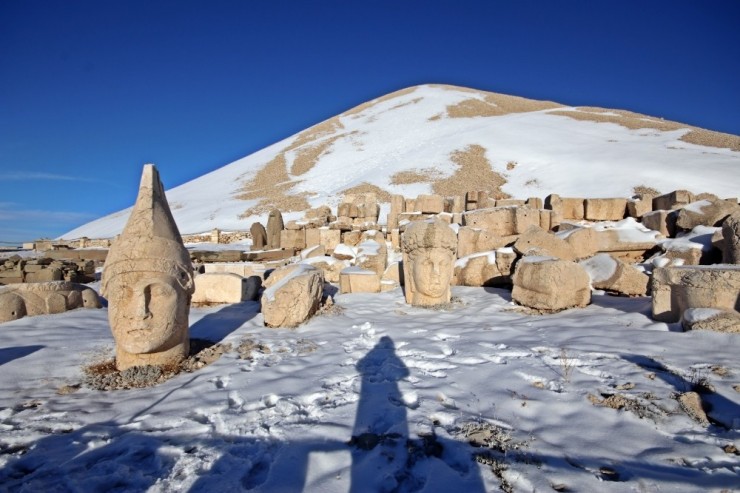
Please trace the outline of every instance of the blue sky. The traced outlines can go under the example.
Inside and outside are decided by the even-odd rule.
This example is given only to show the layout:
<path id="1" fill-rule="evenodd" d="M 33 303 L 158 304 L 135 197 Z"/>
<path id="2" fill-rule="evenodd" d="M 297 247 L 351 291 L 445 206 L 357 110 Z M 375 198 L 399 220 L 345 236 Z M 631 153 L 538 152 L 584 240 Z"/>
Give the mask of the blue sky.
<path id="1" fill-rule="evenodd" d="M 42 236 L 55 237 L 87 221 L 132 205 L 142 164 L 152 162 L 159 167 L 166 189 L 179 185 L 363 102 L 398 89 L 422 83 L 446 83 L 568 104 L 626 109 L 740 135 L 740 1 L 279 1 L 0 0 L 0 242 L 28 241 Z"/>

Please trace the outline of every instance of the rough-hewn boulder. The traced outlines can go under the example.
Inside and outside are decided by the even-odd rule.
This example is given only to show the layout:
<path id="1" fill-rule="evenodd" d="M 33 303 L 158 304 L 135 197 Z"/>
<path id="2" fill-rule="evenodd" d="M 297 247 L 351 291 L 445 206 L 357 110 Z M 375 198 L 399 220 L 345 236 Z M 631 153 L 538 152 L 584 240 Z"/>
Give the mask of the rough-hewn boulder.
<path id="1" fill-rule="evenodd" d="M 681 320 L 682 326 L 684 330 L 705 330 L 718 332 L 735 333 L 740 333 L 740 312 L 732 310 L 723 310 L 712 308 L 689 308 L 684 311 Z"/>
<path id="2" fill-rule="evenodd" d="M 294 264 L 275 270 L 265 282 L 265 289 L 261 298 L 262 313 L 265 325 L 271 327 L 295 327 L 307 320 L 318 310 L 322 297 L 324 280 L 322 271 L 310 265 L 304 264 Z"/>
<path id="3" fill-rule="evenodd" d="M 652 310 L 654 319 L 665 322 L 679 322 L 684 311 L 690 308 L 716 308 L 724 310 L 740 310 L 740 266 L 736 265 L 720 264 L 708 266 L 677 266 L 663 267 L 654 269 L 651 288 L 652 294 Z"/>
<path id="4" fill-rule="evenodd" d="M 685 230 L 691 230 L 697 226 L 720 226 L 723 221 L 730 215 L 740 209 L 737 203 L 724 200 L 701 200 L 686 205 L 678 211 L 677 216 L 676 225 Z"/>
<path id="5" fill-rule="evenodd" d="M 578 263 L 588 272 L 591 278 L 592 286 L 595 288 L 631 296 L 643 296 L 647 293 L 649 281 L 649 276 L 634 266 L 623 261 L 615 258 L 608 254 L 603 253 Z"/>
<path id="6" fill-rule="evenodd" d="M 571 261 L 576 259 L 575 250 L 571 244 L 555 235 L 547 232 L 537 226 L 530 226 L 516 241 L 513 246 L 514 250 L 524 256 L 529 255 L 549 256 Z"/>
<path id="7" fill-rule="evenodd" d="M 740 264 L 740 212 L 735 212 L 725 220 L 722 226 L 722 235 L 724 239 L 723 254 L 723 262 L 731 264 Z"/>
<path id="8" fill-rule="evenodd" d="M 590 303 L 591 297 L 590 278 L 586 271 L 577 263 L 546 257 L 524 257 L 517 264 L 513 278 L 513 284 L 512 299 L 518 304 L 539 310 L 551 312 L 574 307 L 584 307 Z"/>

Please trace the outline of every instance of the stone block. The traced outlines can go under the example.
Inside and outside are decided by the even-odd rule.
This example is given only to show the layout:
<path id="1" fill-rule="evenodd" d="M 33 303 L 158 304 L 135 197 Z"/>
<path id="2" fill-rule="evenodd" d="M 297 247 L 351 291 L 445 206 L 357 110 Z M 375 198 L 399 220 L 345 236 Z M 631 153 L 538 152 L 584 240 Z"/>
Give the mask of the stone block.
<path id="1" fill-rule="evenodd" d="M 722 226 L 722 233 L 724 244 L 722 249 L 723 253 L 723 262 L 731 264 L 740 264 L 740 212 L 735 212 L 725 220 Z"/>
<path id="2" fill-rule="evenodd" d="M 561 198 L 561 209 L 562 219 L 567 220 L 581 220 L 585 219 L 585 200 L 582 198 Z"/>
<path id="3" fill-rule="evenodd" d="M 261 298 L 261 307 L 265 325 L 269 327 L 295 327 L 309 319 L 318 310 L 322 297 L 324 280 L 322 271 L 310 265 L 304 264 L 293 264 L 275 270 L 265 282 L 265 289 Z"/>
<path id="4" fill-rule="evenodd" d="M 514 199 L 497 199 L 496 202 L 496 207 L 521 207 L 526 204 L 526 200 Z"/>
<path id="5" fill-rule="evenodd" d="M 211 263 L 203 265 L 204 273 L 232 273 L 245 278 L 253 276 L 259 276 L 262 280 L 265 276 L 265 267 L 262 263 L 244 262 L 232 262 L 228 263 Z"/>
<path id="6" fill-rule="evenodd" d="M 530 226 L 516 241 L 513 246 L 514 250 L 524 256 L 530 255 L 547 256 L 572 261 L 576 259 L 576 254 L 575 250 L 571 244 L 555 235 L 547 232 L 537 226 Z"/>
<path id="7" fill-rule="evenodd" d="M 553 231 L 553 224 L 552 219 L 553 215 L 553 211 L 543 209 L 539 209 L 539 227 L 546 231 Z"/>
<path id="8" fill-rule="evenodd" d="M 719 264 L 710 266 L 679 266 L 663 267 L 654 269 L 651 288 L 652 292 L 652 311 L 654 319 L 665 322 L 679 322 L 684 311 L 690 308 L 715 308 L 723 310 L 740 310 L 740 265 Z"/>
<path id="9" fill-rule="evenodd" d="M 61 281 L 63 278 L 63 273 L 61 269 L 57 268 L 50 267 L 45 269 L 35 272 L 28 273 L 25 277 L 25 282 L 30 283 L 38 283 L 56 281 Z"/>
<path id="10" fill-rule="evenodd" d="M 502 237 L 494 234 L 486 230 L 464 226 L 458 229 L 458 241 L 457 258 L 462 258 L 477 253 L 495 250 L 505 246 L 512 240 L 511 236 Z"/>
<path id="11" fill-rule="evenodd" d="M 445 211 L 444 208 L 444 198 L 439 195 L 420 195 L 416 198 L 415 205 L 416 211 L 427 214 L 437 214 Z"/>
<path id="12" fill-rule="evenodd" d="M 345 244 L 353 247 L 359 244 L 362 237 L 362 231 L 357 230 L 342 233 L 341 237 L 342 241 L 341 242 Z"/>
<path id="13" fill-rule="evenodd" d="M 685 331 L 694 330 L 705 330 L 717 332 L 732 333 L 740 333 L 740 312 L 732 310 L 723 310 L 712 308 L 689 308 L 684 311 L 682 315 L 681 322 L 682 326 Z"/>
<path id="14" fill-rule="evenodd" d="M 679 209 L 677 213 L 676 226 L 684 230 L 691 230 L 697 226 L 720 226 L 728 216 L 740 210 L 740 206 L 731 202 L 723 200 L 702 200 L 697 202 L 693 202 Z"/>
<path id="15" fill-rule="evenodd" d="M 317 246 L 321 244 L 321 230 L 317 228 L 312 228 L 310 229 L 306 229 L 305 233 L 306 243 L 306 248 Z"/>
<path id="16" fill-rule="evenodd" d="M 291 230 L 285 229 L 281 231 L 280 240 L 281 248 L 286 249 L 293 249 L 300 250 L 306 248 L 306 239 L 305 230 L 303 229 Z"/>
<path id="17" fill-rule="evenodd" d="M 340 294 L 359 293 L 376 293 L 380 292 L 380 277 L 373 271 L 367 270 L 357 267 L 350 267 L 342 270 L 340 274 Z"/>
<path id="18" fill-rule="evenodd" d="M 315 245 L 317 246 L 310 247 L 303 250 L 300 255 L 302 259 L 317 257 L 322 257 L 326 255 L 325 248 L 321 245 Z"/>
<path id="19" fill-rule="evenodd" d="M 232 273 L 222 272 L 198 274 L 194 279 L 195 285 L 195 292 L 193 293 L 191 302 L 196 304 L 217 303 L 238 303 L 247 300 L 247 278 Z"/>
<path id="20" fill-rule="evenodd" d="M 633 218 L 640 219 L 646 214 L 653 211 L 652 202 L 652 196 L 648 196 L 643 198 L 632 199 L 627 202 L 627 212 L 628 216 Z"/>
<path id="21" fill-rule="evenodd" d="M 677 212 L 670 210 L 654 210 L 654 211 L 646 213 L 642 216 L 642 224 L 649 229 L 660 232 L 665 237 L 676 237 L 676 228 Z"/>
<path id="22" fill-rule="evenodd" d="M 591 279 L 591 283 L 594 288 L 608 291 L 630 296 L 643 296 L 647 293 L 649 281 L 649 276 L 634 266 L 623 261 L 615 258 L 608 254 L 603 253 L 578 263 L 588 272 Z"/>
<path id="23" fill-rule="evenodd" d="M 622 198 L 590 198 L 584 200 L 584 214 L 586 220 L 595 221 L 619 221 L 625 218 L 627 206 L 627 200 Z"/>
<path id="24" fill-rule="evenodd" d="M 509 249 L 502 249 L 499 251 L 492 251 L 473 254 L 456 261 L 453 279 L 453 285 L 467 286 L 476 287 L 506 285 L 511 284 L 511 279 L 513 260 L 517 256 Z"/>
<path id="25" fill-rule="evenodd" d="M 653 210 L 668 210 L 677 209 L 686 205 L 694 201 L 694 197 L 692 193 L 686 190 L 677 190 L 672 192 L 658 196 L 653 198 Z"/>
<path id="26" fill-rule="evenodd" d="M 190 250 L 189 253 L 191 259 L 196 260 L 201 263 L 222 262 L 238 262 L 242 261 L 243 253 L 241 250 L 219 250 L 215 251 L 197 250 Z"/>
<path id="27" fill-rule="evenodd" d="M 463 225 L 486 230 L 496 236 L 507 236 L 516 234 L 515 209 L 506 207 L 502 208 L 480 209 L 467 212 L 463 215 Z"/>
<path id="28" fill-rule="evenodd" d="M 552 312 L 574 307 L 583 307 L 589 304 L 591 299 L 590 277 L 583 267 L 574 262 L 542 257 L 524 257 L 517 264 L 513 278 L 512 300 L 521 305 L 543 311 Z"/>
<path id="29" fill-rule="evenodd" d="M 525 205 L 530 208 L 540 210 L 544 208 L 544 203 L 542 199 L 538 197 L 531 197 L 526 200 Z"/>
<path id="30" fill-rule="evenodd" d="M 312 257 L 301 261 L 303 263 L 311 265 L 323 271 L 324 279 L 326 282 L 335 283 L 340 283 L 340 275 L 341 271 L 349 266 L 349 262 L 331 257 Z"/>

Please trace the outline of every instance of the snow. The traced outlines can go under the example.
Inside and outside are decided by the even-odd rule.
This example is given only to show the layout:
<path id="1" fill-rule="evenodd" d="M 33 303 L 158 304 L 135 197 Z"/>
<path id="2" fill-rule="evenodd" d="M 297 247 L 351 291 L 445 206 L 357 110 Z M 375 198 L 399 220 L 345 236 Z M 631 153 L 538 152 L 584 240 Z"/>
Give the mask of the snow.
<path id="1" fill-rule="evenodd" d="M 309 264 L 300 263 L 296 264 L 293 264 L 294 266 L 290 272 L 274 284 L 265 289 L 263 296 L 265 296 L 268 301 L 273 301 L 276 293 L 291 280 L 297 277 L 316 270 L 316 267 Z"/>
<path id="2" fill-rule="evenodd" d="M 684 311 L 682 315 L 683 319 L 690 324 L 709 319 L 723 313 L 723 311 L 718 309 L 710 308 L 691 308 Z"/>
<path id="3" fill-rule="evenodd" d="M 191 336 L 233 345 L 213 364 L 151 388 L 102 392 L 84 387 L 68 394 L 57 389 L 82 382 L 81 367 L 113 354 L 106 310 L 77 310 L 63 314 L 26 318 L 0 325 L 0 491 L 319 491 L 326 492 L 367 491 L 497 491 L 501 483 L 489 466 L 473 462 L 472 454 L 485 452 L 505 466 L 501 475 L 514 491 L 551 491 L 554 484 L 572 491 L 715 491 L 736 489 L 740 460 L 721 448 L 740 441 L 740 394 L 732 388 L 740 383 L 737 335 L 701 331 L 681 333 L 673 326 L 649 319 L 650 299 L 595 296 L 589 307 L 545 316 L 528 315 L 512 307 L 508 290 L 453 287 L 453 296 L 460 301 L 441 311 L 407 306 L 400 289 L 378 294 L 335 295 L 338 312 L 315 317 L 294 331 L 265 328 L 256 302 L 191 309 Z M 717 391 L 707 397 L 726 426 L 703 427 L 683 413 L 673 395 L 685 391 L 700 378 L 707 378 Z M 500 435 L 507 453 L 469 445 L 462 432 L 463 426 L 484 426 Z M 633 411 L 593 405 L 588 397 L 620 394 L 638 403 Z M 253 352 L 252 359 L 240 359 L 234 348 L 247 337 L 270 349 Z M 352 437 L 384 437 L 376 446 L 348 445 Z"/>
<path id="4" fill-rule="evenodd" d="M 599 282 L 608 280 L 616 273 L 617 265 L 618 265 L 616 260 L 608 254 L 602 253 L 580 262 L 579 263 L 587 272 L 591 278 L 592 281 Z"/>
<path id="5" fill-rule="evenodd" d="M 547 110 L 488 117 L 430 119 L 445 112 L 446 107 L 477 96 L 474 92 L 419 85 L 414 91 L 371 106 L 358 113 L 340 116 L 342 128 L 321 137 L 319 141 L 338 137 L 307 173 L 289 178 L 295 183 L 292 193 L 308 192 L 313 207 L 325 204 L 336 206 L 342 191 L 365 182 L 411 198 L 432 192 L 429 182 L 392 186 L 390 177 L 399 172 L 432 168 L 442 176 L 450 176 L 457 168 L 450 155 L 471 145 L 482 145 L 493 168 L 507 179 L 502 191 L 520 198 L 558 193 L 563 196 L 606 197 L 630 197 L 634 186 L 647 185 L 666 191 L 689 187 L 695 192 L 710 192 L 722 197 L 736 195 L 736 184 L 740 178 L 740 152 L 686 143 L 678 140 L 689 128 L 672 131 L 632 130 L 615 124 L 580 121 L 552 114 Z M 181 233 L 186 234 L 218 228 L 225 230 L 245 230 L 256 220 L 265 220 L 265 216 L 238 217 L 258 201 L 237 199 L 244 185 L 260 169 L 295 141 L 297 134 L 255 153 L 168 191 L 167 197 Z M 91 222 L 65 234 L 63 238 L 112 238 L 122 230 L 130 210 L 124 210 Z M 285 221 L 300 219 L 302 212 L 291 212 L 284 214 Z M 509 161 L 517 162 L 516 169 L 506 170 Z M 383 219 L 389 210 L 385 203 L 380 214 Z M 133 203 L 136 184 L 131 184 Z M 317 141 L 311 141 L 305 146 L 315 146 Z M 287 156 L 290 165 L 294 151 Z"/>

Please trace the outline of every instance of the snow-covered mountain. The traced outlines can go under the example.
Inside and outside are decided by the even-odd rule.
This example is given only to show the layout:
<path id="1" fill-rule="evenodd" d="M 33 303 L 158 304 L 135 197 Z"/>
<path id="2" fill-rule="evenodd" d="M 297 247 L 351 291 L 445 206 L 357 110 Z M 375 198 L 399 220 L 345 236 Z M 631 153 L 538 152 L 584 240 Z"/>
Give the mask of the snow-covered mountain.
<path id="1" fill-rule="evenodd" d="M 326 204 L 335 206 L 347 191 L 377 191 L 382 201 L 395 192 L 411 197 L 422 193 L 461 194 L 468 190 L 495 189 L 518 199 L 555 193 L 565 196 L 600 197 L 629 197 L 637 185 L 665 192 L 680 188 L 735 197 L 740 181 L 740 138 L 625 111 L 586 107 L 574 107 L 452 86 L 424 85 L 397 91 L 354 108 L 255 153 L 166 192 L 181 233 L 196 233 L 212 229 L 245 230 L 274 206 L 283 210 L 287 219 L 299 218 L 306 208 Z M 63 239 L 112 237 L 121 231 L 131 209 L 126 209 L 83 225 L 63 235 Z"/>

